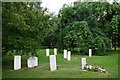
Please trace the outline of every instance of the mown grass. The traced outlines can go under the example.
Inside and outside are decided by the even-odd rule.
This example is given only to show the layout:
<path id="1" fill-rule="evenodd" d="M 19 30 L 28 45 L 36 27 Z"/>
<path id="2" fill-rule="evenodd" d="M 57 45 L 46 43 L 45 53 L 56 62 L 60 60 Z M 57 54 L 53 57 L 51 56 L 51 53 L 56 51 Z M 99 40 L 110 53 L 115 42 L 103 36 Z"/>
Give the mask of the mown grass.
<path id="1" fill-rule="evenodd" d="M 17 71 L 14 71 L 13 68 L 13 62 L 14 56 L 10 56 L 6 55 L 3 56 L 3 70 L 2 77 L 5 78 L 118 78 L 118 52 L 116 51 L 110 52 L 110 55 L 102 56 L 94 56 L 90 57 L 81 55 L 73 55 L 72 53 L 72 60 L 70 61 L 68 61 L 63 58 L 63 54 L 62 53 L 58 53 L 57 58 L 57 70 L 52 72 L 49 69 L 49 57 L 46 57 L 45 53 L 45 49 L 42 49 L 37 51 L 39 55 L 38 58 L 39 56 L 39 66 L 31 69 L 27 68 L 27 58 L 29 57 L 25 56 L 22 56 L 22 69 Z M 94 72 L 90 71 L 82 71 L 81 68 L 81 59 L 82 57 L 86 57 L 87 59 L 87 63 L 92 65 L 96 65 L 102 67 L 103 67 L 110 73 L 105 74 L 105 73 Z M 53 54 L 53 50 L 51 48 L 50 53 L 51 54 Z"/>

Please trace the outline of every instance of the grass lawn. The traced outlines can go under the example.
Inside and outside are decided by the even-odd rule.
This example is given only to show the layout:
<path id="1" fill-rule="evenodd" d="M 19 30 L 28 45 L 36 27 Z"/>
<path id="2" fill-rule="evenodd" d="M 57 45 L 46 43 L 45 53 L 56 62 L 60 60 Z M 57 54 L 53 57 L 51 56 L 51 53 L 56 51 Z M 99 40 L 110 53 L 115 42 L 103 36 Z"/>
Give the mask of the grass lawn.
<path id="1" fill-rule="evenodd" d="M 63 58 L 63 54 L 58 53 L 57 58 L 57 68 L 59 68 L 55 71 L 51 72 L 49 69 L 49 57 L 46 57 L 45 53 L 45 49 L 42 49 L 37 51 L 39 55 L 39 66 L 31 69 L 27 68 L 27 58 L 29 57 L 25 56 L 22 56 L 22 69 L 17 71 L 14 71 L 13 68 L 13 61 L 14 57 L 12 56 L 4 55 L 3 58 L 3 70 L 2 77 L 5 78 L 118 78 L 118 54 L 117 50 L 116 52 L 111 52 L 112 54 L 104 56 L 95 56 L 91 57 L 80 55 L 73 55 L 72 53 L 72 59 L 71 61 L 67 61 Z M 81 59 L 82 57 L 86 57 L 87 59 L 87 63 L 93 65 L 95 64 L 100 67 L 104 67 L 109 73 L 105 74 L 107 73 L 103 73 L 88 71 L 82 71 L 81 68 Z M 53 54 L 53 50 L 50 50 L 50 53 Z"/>

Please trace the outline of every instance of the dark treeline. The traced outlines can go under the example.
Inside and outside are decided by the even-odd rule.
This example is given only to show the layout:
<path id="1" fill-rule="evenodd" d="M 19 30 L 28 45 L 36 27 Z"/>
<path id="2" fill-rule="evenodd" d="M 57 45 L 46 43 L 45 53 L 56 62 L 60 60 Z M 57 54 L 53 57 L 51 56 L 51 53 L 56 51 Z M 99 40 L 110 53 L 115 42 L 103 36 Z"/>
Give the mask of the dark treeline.
<path id="1" fill-rule="evenodd" d="M 52 13 L 49 13 L 47 8 L 42 8 L 41 6 L 41 2 L 28 3 L 28 2 L 24 3 L 20 2 L 11 2 L 9 3 L 5 2 L 7 3 L 2 3 L 2 49 L 3 53 L 8 53 L 6 52 L 11 51 L 13 53 L 22 54 L 20 53 L 25 53 L 33 55 L 36 55 L 36 49 L 41 48 L 52 48 L 56 47 L 60 50 L 66 49 L 71 50 L 75 50 L 73 49 L 78 48 L 85 54 L 87 53 L 89 48 L 96 50 L 98 55 L 105 55 L 107 50 L 111 50 L 112 47 L 116 50 L 117 47 L 120 47 L 120 41 L 119 43 L 120 35 L 120 4 L 114 2 L 114 3 L 110 4 L 107 2 L 88 2 L 84 3 L 76 2 L 73 4 L 66 5 L 68 4 L 66 4 L 62 7 L 57 16 Z"/>

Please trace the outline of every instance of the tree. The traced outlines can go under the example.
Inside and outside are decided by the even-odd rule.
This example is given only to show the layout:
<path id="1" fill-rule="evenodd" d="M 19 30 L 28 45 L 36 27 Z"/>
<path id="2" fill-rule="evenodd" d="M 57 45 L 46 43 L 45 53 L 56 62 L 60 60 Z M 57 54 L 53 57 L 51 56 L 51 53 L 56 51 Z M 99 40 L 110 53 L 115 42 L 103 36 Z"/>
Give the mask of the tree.
<path id="1" fill-rule="evenodd" d="M 35 3 L 16 3 L 12 2 L 10 3 L 4 3 L 2 4 L 3 10 L 3 14 L 2 16 L 3 22 L 2 26 L 3 24 L 2 33 L 3 31 L 2 46 L 3 44 L 2 48 L 7 52 L 8 51 L 15 51 L 13 50 L 19 51 L 16 53 L 20 53 L 21 49 L 24 52 L 29 53 L 30 53 L 30 52 L 35 54 L 36 52 L 35 50 L 40 47 L 40 44 L 42 40 L 43 35 L 44 37 L 44 32 L 45 32 L 47 27 L 45 26 L 49 24 L 48 23 L 49 16 L 44 13 L 45 11 L 42 10 L 42 8 L 35 7 Z"/>
<path id="2" fill-rule="evenodd" d="M 118 44 L 118 40 L 117 42 L 118 38 L 118 26 L 119 22 L 118 18 L 119 18 L 117 14 L 115 17 L 114 15 L 111 21 L 112 34 L 113 36 L 112 35 L 112 40 L 115 40 L 111 42 L 113 42 L 113 45 L 115 49 L 115 51 Z"/>
<path id="3" fill-rule="evenodd" d="M 83 49 L 85 48 L 82 47 L 87 47 L 86 50 L 87 49 L 91 46 L 87 44 L 91 44 L 92 40 L 91 42 L 92 38 L 92 34 L 90 30 L 86 21 L 82 21 L 80 22 L 75 22 L 71 23 L 71 27 L 70 25 L 66 27 L 65 27 L 64 31 L 64 35 L 65 35 L 63 39 L 64 45 L 68 48 L 72 48 L 69 50 L 74 50 L 75 47 L 79 47 Z"/>
<path id="4" fill-rule="evenodd" d="M 59 15 L 60 19 L 61 19 L 60 23 L 61 25 L 59 26 L 61 30 L 60 30 L 62 34 L 61 35 L 61 39 L 62 37 L 61 42 L 64 43 L 65 41 L 65 44 L 61 46 L 65 46 L 64 45 L 71 47 L 69 46 L 77 47 L 76 43 L 77 44 L 80 44 L 81 42 L 81 45 L 84 44 L 84 46 L 80 47 L 83 51 L 84 53 L 88 53 L 88 48 L 91 48 L 97 50 L 98 54 L 100 55 L 104 55 L 106 51 L 106 50 L 110 48 L 111 41 L 110 40 L 108 36 L 107 38 L 107 34 L 104 31 L 104 29 L 107 30 L 105 27 L 105 25 L 104 21 L 106 17 L 107 13 L 106 15 L 106 8 L 104 8 L 109 6 L 109 3 L 99 3 L 101 2 L 95 3 L 88 2 L 84 3 L 78 3 L 80 2 L 76 3 L 73 6 L 69 5 L 65 6 L 60 10 Z M 72 25 L 75 23 L 78 22 L 82 24 L 77 24 L 76 26 L 80 26 L 78 28 Z M 79 38 L 78 37 L 77 33 L 82 33 L 81 34 L 81 39 Z M 89 24 L 87 28 L 84 24 Z M 103 54 L 100 53 L 103 51 Z M 66 34 L 65 36 L 64 38 L 64 34 Z M 85 35 L 83 34 L 87 34 L 87 36 Z M 81 25 L 83 26 L 81 27 L 80 27 Z M 103 45 L 104 47 L 104 48 L 102 47 Z M 67 31 L 68 33 L 65 32 Z M 85 23 L 83 24 L 81 23 Z M 75 27 L 74 29 L 73 27 L 74 27 Z M 71 29 L 72 27 L 73 29 Z M 78 29 L 78 32 L 77 31 Z M 87 49 L 84 49 L 85 48 Z"/>
<path id="5" fill-rule="evenodd" d="M 57 47 L 58 38 L 57 38 L 59 34 L 58 33 L 58 29 L 57 25 L 58 19 L 56 16 L 51 15 L 50 19 L 49 20 L 49 24 L 48 22 L 49 26 L 49 27 L 46 32 L 44 37 L 43 38 L 42 44 L 43 46 L 47 46 L 47 48 Z"/>

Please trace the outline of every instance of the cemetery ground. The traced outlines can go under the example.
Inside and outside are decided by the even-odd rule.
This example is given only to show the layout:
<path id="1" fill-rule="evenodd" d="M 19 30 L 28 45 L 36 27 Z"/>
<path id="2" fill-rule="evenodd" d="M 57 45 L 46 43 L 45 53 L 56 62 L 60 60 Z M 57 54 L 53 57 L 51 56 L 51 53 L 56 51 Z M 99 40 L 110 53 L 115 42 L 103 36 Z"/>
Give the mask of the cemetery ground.
<path id="1" fill-rule="evenodd" d="M 56 61 L 57 59 L 57 70 L 55 71 L 50 71 L 49 65 L 50 67 L 49 61 L 49 57 L 47 57 L 45 53 L 45 49 L 42 49 L 37 51 L 37 52 L 39 55 L 38 57 L 39 61 L 39 65 L 37 67 L 33 68 L 27 68 L 27 62 L 28 56 L 22 56 L 22 67 L 21 69 L 16 71 L 14 70 L 13 69 L 14 56 L 10 55 L 3 55 L 2 60 L 2 78 L 118 78 L 118 51 L 113 51 L 109 52 L 108 51 L 109 55 L 103 56 L 98 56 L 92 55 L 94 56 L 90 57 L 87 55 L 71 55 L 72 60 L 70 61 L 65 60 L 62 53 L 58 53 L 57 56 Z M 94 66 L 95 65 L 99 66 L 100 67 L 104 67 L 108 72 L 109 73 L 104 73 L 89 71 L 82 71 L 81 66 L 81 58 L 84 58 L 82 57 L 86 57 L 87 61 L 87 63 Z M 52 51 L 54 50 L 50 49 L 50 54 L 54 52 Z"/>

